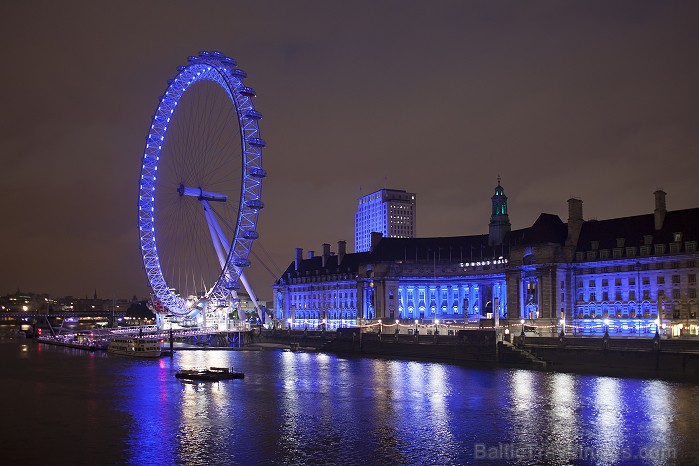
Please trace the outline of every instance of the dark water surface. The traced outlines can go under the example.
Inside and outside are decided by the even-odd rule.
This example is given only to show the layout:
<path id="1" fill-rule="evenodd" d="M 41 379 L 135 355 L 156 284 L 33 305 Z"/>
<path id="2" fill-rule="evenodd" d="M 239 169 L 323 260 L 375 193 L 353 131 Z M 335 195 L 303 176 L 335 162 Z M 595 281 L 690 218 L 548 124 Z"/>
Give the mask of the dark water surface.
<path id="1" fill-rule="evenodd" d="M 699 388 L 692 384 L 650 380 L 539 372 L 515 369 L 478 369 L 446 364 L 342 357 L 323 353 L 295 353 L 276 350 L 254 351 L 183 351 L 159 360 L 138 360 L 26 342 L 0 341 L 1 410 L 0 455 L 3 464 L 121 464 L 150 465 L 193 464 L 553 464 L 697 464 L 699 440 Z M 246 373 L 245 379 L 189 384 L 174 377 L 178 368 L 229 366 Z"/>

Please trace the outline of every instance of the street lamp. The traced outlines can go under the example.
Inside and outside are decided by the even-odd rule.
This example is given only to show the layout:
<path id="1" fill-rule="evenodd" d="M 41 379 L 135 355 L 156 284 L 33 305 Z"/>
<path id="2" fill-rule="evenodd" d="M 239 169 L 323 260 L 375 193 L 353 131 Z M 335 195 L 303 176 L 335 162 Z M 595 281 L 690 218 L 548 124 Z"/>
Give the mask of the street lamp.
<path id="1" fill-rule="evenodd" d="M 562 337 L 565 333 L 565 318 L 561 318 L 560 320 L 561 330 L 560 334 Z"/>
<path id="2" fill-rule="evenodd" d="M 378 319 L 379 328 L 379 332 L 377 333 L 381 334 L 382 332 L 382 319 Z"/>
<path id="3" fill-rule="evenodd" d="M 414 320 L 415 326 L 415 334 L 417 334 L 418 330 L 418 319 L 416 319 Z"/>
<path id="4" fill-rule="evenodd" d="M 438 331 L 439 319 L 435 319 L 435 334 L 438 334 Z"/>
<path id="5" fill-rule="evenodd" d="M 523 319 L 520 320 L 521 326 L 521 336 L 524 336 L 525 334 L 524 330 L 524 326 L 525 320 Z"/>

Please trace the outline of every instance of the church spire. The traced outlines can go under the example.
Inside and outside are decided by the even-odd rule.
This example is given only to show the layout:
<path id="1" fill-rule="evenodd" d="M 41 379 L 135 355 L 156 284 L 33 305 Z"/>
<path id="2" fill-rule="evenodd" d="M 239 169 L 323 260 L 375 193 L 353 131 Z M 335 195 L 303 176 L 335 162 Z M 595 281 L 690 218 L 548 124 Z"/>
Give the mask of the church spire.
<path id="1" fill-rule="evenodd" d="M 489 228 L 489 245 L 492 246 L 502 244 L 504 237 L 511 229 L 511 225 L 509 220 L 507 204 L 507 196 L 505 196 L 503 187 L 501 185 L 501 178 L 499 174 L 497 178 L 498 184 L 491 199 L 492 203 L 492 210 Z"/>

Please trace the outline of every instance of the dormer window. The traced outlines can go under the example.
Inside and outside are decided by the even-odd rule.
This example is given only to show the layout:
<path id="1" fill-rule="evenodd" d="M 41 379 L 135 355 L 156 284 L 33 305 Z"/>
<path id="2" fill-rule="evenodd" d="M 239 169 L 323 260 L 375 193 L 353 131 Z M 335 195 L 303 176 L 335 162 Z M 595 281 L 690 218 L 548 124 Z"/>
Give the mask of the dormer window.
<path id="1" fill-rule="evenodd" d="M 617 238 L 616 241 L 617 248 L 623 248 L 625 243 L 625 238 Z"/>
<path id="2" fill-rule="evenodd" d="M 644 235 L 644 245 L 650 245 L 652 244 L 653 236 L 651 235 Z"/>
<path id="3" fill-rule="evenodd" d="M 591 244 L 591 249 L 594 250 L 598 250 L 599 246 L 599 241 L 592 241 Z"/>
<path id="4" fill-rule="evenodd" d="M 682 240 L 682 233 L 680 232 L 677 232 L 673 233 L 673 241 L 676 242 L 681 242 Z"/>

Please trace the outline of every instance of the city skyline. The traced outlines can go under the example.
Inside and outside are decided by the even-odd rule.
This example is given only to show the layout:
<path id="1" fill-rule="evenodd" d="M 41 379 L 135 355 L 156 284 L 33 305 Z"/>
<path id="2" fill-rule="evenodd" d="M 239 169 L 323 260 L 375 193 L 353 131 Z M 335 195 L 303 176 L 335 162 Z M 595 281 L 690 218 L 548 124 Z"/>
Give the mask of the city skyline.
<path id="1" fill-rule="evenodd" d="M 514 229 L 531 225 L 542 211 L 566 218 L 567 198 L 574 196 L 585 202 L 585 218 L 615 218 L 653 212 L 653 190 L 665 189 L 668 211 L 697 207 L 699 158 L 697 60 L 699 5 L 692 2 L 641 2 L 605 3 L 442 2 L 436 5 L 360 2 L 351 6 L 314 2 L 257 4 L 213 2 L 197 9 L 171 2 L 108 5 L 76 2 L 73 9 L 35 2 L 2 6 L 3 17 L 13 19 L 2 32 L 7 72 L 3 74 L 4 106 L 2 132 L 4 187 L 0 295 L 18 290 L 58 295 L 147 296 L 138 243 L 136 204 L 140 164 L 150 118 L 169 78 L 198 50 L 218 50 L 237 59 L 258 95 L 254 105 L 265 115 L 259 126 L 267 144 L 262 162 L 269 175 L 264 184 L 259 225 L 260 241 L 252 249 L 261 258 L 272 257 L 271 271 L 283 271 L 293 259 L 294 248 L 315 249 L 344 239 L 353 251 L 354 214 L 358 197 L 388 186 L 416 193 L 418 198 L 417 237 L 486 234 L 498 174 L 509 200 L 509 215 Z M 273 277 L 251 255 L 253 288 L 262 299 L 270 299 Z"/>

